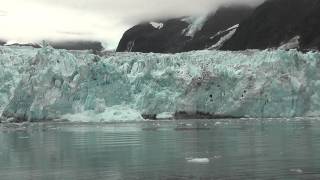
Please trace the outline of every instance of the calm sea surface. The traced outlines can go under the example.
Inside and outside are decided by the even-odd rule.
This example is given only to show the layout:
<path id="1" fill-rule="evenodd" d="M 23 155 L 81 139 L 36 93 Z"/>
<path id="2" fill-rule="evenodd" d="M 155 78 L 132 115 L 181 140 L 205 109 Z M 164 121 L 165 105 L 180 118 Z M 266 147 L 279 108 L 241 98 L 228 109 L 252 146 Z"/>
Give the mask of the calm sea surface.
<path id="1" fill-rule="evenodd" d="M 304 119 L 243 120 L 237 119 L 230 120 L 172 121 L 161 122 L 158 124 L 153 122 L 131 123 L 87 124 L 53 123 L 27 124 L 0 124 L 0 180 L 103 180 L 160 179 L 169 180 L 182 179 L 265 179 L 320 179 L 320 119 Z"/>

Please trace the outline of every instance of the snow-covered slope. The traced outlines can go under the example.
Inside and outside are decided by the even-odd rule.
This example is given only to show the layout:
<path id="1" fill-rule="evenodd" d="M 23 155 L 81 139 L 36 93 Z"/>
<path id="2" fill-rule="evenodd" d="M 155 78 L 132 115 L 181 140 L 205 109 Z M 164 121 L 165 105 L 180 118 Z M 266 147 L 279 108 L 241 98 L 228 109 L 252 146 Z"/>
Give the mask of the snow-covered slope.
<path id="1" fill-rule="evenodd" d="M 154 22 L 150 22 L 150 23 L 154 28 L 158 29 L 162 29 L 164 25 L 163 23 Z"/>
<path id="2" fill-rule="evenodd" d="M 320 53 L 311 52 L 303 54 L 294 50 L 286 51 L 279 50 L 271 51 L 251 51 L 239 52 L 205 51 L 191 52 L 171 55 L 167 54 L 115 53 L 101 58 L 91 54 L 77 52 L 73 53 L 63 50 L 56 50 L 49 47 L 38 49 L 0 47 L 0 54 L 0 85 L 0 107 L 3 119 L 18 120 L 24 121 L 29 120 L 35 121 L 57 119 L 68 119 L 74 121 L 99 121 L 142 120 L 143 115 L 152 116 L 162 114 L 185 114 L 189 115 L 202 114 L 220 117 L 275 117 L 320 116 Z"/>
<path id="3" fill-rule="evenodd" d="M 232 37 L 236 31 L 239 26 L 239 24 L 235 25 L 223 31 L 220 31 L 215 35 L 209 38 L 213 39 L 219 36 L 221 36 L 221 34 L 225 34 L 226 35 L 222 36 L 218 42 L 210 47 L 211 48 L 207 48 L 212 50 L 214 49 L 218 49 L 222 47 L 224 43 Z"/>
<path id="4" fill-rule="evenodd" d="M 182 21 L 186 22 L 190 25 L 185 29 L 183 30 L 183 34 L 185 34 L 187 36 L 194 37 L 195 34 L 202 29 L 202 28 L 206 22 L 208 18 L 208 15 L 202 15 L 200 16 L 193 16 L 185 18 L 182 19 Z"/>

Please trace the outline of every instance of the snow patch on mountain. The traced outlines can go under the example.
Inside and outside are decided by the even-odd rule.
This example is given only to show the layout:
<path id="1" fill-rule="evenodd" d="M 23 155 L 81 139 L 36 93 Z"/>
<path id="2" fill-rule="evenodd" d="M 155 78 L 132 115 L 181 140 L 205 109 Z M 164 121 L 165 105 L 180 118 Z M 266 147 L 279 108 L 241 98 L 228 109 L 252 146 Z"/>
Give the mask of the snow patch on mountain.
<path id="1" fill-rule="evenodd" d="M 208 15 L 202 15 L 200 16 L 192 16 L 182 19 L 182 21 L 189 23 L 189 26 L 185 29 L 183 30 L 182 34 L 185 34 L 185 36 L 194 37 L 195 33 L 201 30 L 208 18 Z"/>
<path id="2" fill-rule="evenodd" d="M 234 26 L 233 26 L 224 31 L 221 31 L 216 34 L 215 37 L 222 34 L 223 33 L 229 32 L 225 35 L 226 36 L 221 37 L 219 41 L 215 44 L 213 45 L 209 48 L 207 48 L 211 50 L 214 49 L 218 49 L 223 46 L 224 43 L 231 38 L 232 38 L 232 37 L 235 33 L 237 29 L 239 26 L 240 25 L 236 25 Z"/>
<path id="3" fill-rule="evenodd" d="M 213 39 L 222 35 L 225 33 L 227 33 L 227 34 L 221 37 L 219 41 L 215 44 L 208 48 L 209 50 L 218 49 L 222 47 L 224 43 L 230 39 L 234 35 L 237 30 L 239 26 L 239 24 L 237 24 L 225 30 L 221 31 L 220 31 L 213 36 L 209 38 L 212 39 Z"/>
<path id="4" fill-rule="evenodd" d="M 237 24 L 225 30 L 217 32 L 215 35 L 210 37 L 210 39 L 214 39 L 215 37 L 219 36 L 224 33 L 231 31 L 235 30 L 234 31 L 234 32 L 238 29 L 239 25 L 240 24 Z"/>
<path id="5" fill-rule="evenodd" d="M 287 42 L 283 43 L 280 44 L 282 45 L 278 48 L 282 50 L 296 49 L 300 47 L 300 36 L 296 36 L 294 37 Z"/>
<path id="6" fill-rule="evenodd" d="M 239 28 L 239 26 L 241 25 L 237 24 L 231 27 L 226 30 L 227 31 L 233 30 Z"/>
<path id="7" fill-rule="evenodd" d="M 134 41 L 129 41 L 127 45 L 126 52 L 131 52 L 134 47 L 135 43 L 135 39 Z"/>
<path id="8" fill-rule="evenodd" d="M 164 24 L 162 23 L 154 22 L 150 22 L 150 23 L 154 28 L 158 29 L 162 29 L 164 26 Z"/>

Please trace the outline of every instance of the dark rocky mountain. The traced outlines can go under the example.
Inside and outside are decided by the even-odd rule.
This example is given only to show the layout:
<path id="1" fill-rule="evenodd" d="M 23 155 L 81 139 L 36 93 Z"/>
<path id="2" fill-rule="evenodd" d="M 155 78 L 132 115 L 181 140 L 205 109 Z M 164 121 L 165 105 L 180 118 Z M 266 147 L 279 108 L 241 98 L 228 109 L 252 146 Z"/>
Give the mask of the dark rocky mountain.
<path id="1" fill-rule="evenodd" d="M 227 29 L 233 26 L 240 23 L 245 19 L 250 16 L 253 11 L 253 8 L 246 6 L 233 6 L 231 7 L 221 7 L 218 11 L 207 16 L 192 19 L 192 17 L 186 17 L 166 20 L 151 22 L 153 23 L 148 22 L 142 23 L 133 27 L 124 33 L 124 34 L 118 45 L 117 50 L 119 52 L 127 51 L 138 52 L 172 53 L 194 50 L 198 50 L 208 48 L 215 44 L 224 36 L 234 29 Z"/>
<path id="2" fill-rule="evenodd" d="M 320 0 L 268 0 L 258 7 L 256 9 L 251 16 L 241 23 L 235 34 L 223 45 L 222 49 L 227 50 L 261 49 L 277 47 L 284 43 L 289 41 L 293 38 L 298 37 L 300 46 L 300 49 L 320 49 Z"/>
<path id="3" fill-rule="evenodd" d="M 208 49 L 235 50 L 277 48 L 279 47 L 285 49 L 296 48 L 301 50 L 320 49 L 320 0 L 267 0 L 255 9 L 243 6 L 223 7 L 216 12 L 208 16 L 202 26 L 198 28 L 192 36 L 188 36 L 188 31 L 193 28 L 191 22 L 182 18 L 159 21 L 164 24 L 162 28 L 153 27 L 150 23 L 142 23 L 128 30 L 123 36 L 116 51 L 152 52 L 167 53 L 172 53 L 195 50 Z M 239 27 L 229 28 L 232 26 L 240 23 Z M 196 19 L 195 24 L 200 22 Z"/>
<path id="4" fill-rule="evenodd" d="M 172 19 L 159 22 L 164 25 L 162 28 L 158 28 L 154 27 L 149 23 L 144 23 L 137 25 L 125 32 L 125 33 L 119 43 L 117 50 L 119 52 L 127 51 L 138 52 L 155 52 L 159 53 L 172 52 L 177 52 L 182 51 L 182 48 L 186 42 L 191 38 L 183 35 L 183 30 L 187 28 L 189 24 L 183 21 L 179 18 L 180 19 Z"/>
<path id="5" fill-rule="evenodd" d="M 6 42 L 5 41 L 0 39 L 0 45 L 4 45 Z"/>
<path id="6" fill-rule="evenodd" d="M 254 9 L 252 7 L 244 6 L 234 6 L 232 7 L 223 7 L 219 8 L 216 12 L 210 15 L 200 31 L 197 32 L 192 40 L 188 42 L 184 49 L 184 50 L 188 51 L 193 50 L 199 50 L 208 48 L 215 44 L 219 41 L 221 37 L 225 36 L 229 31 L 225 31 L 229 28 L 235 25 L 239 24 L 246 18 L 250 16 Z M 218 35 L 216 34 L 219 33 Z"/>

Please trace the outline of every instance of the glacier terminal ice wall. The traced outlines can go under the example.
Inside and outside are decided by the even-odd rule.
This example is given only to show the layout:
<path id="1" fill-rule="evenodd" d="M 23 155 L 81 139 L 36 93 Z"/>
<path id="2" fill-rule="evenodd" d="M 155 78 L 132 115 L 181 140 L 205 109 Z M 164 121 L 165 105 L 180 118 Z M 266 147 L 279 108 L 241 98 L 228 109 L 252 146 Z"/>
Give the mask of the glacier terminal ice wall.
<path id="1" fill-rule="evenodd" d="M 0 103 L 0 108 L 3 120 L 30 121 L 37 121 L 59 119 L 67 119 L 73 121 L 112 121 L 143 120 L 143 117 L 165 114 L 184 114 L 188 115 L 205 114 L 211 117 L 283 117 L 320 116 L 320 53 L 316 52 L 301 53 L 295 50 L 286 51 L 276 50 L 232 52 L 222 51 L 198 51 L 176 54 L 115 53 L 100 57 L 84 52 L 74 52 L 46 47 L 40 49 L 5 47 L 0 47 L 0 54 Z"/>

